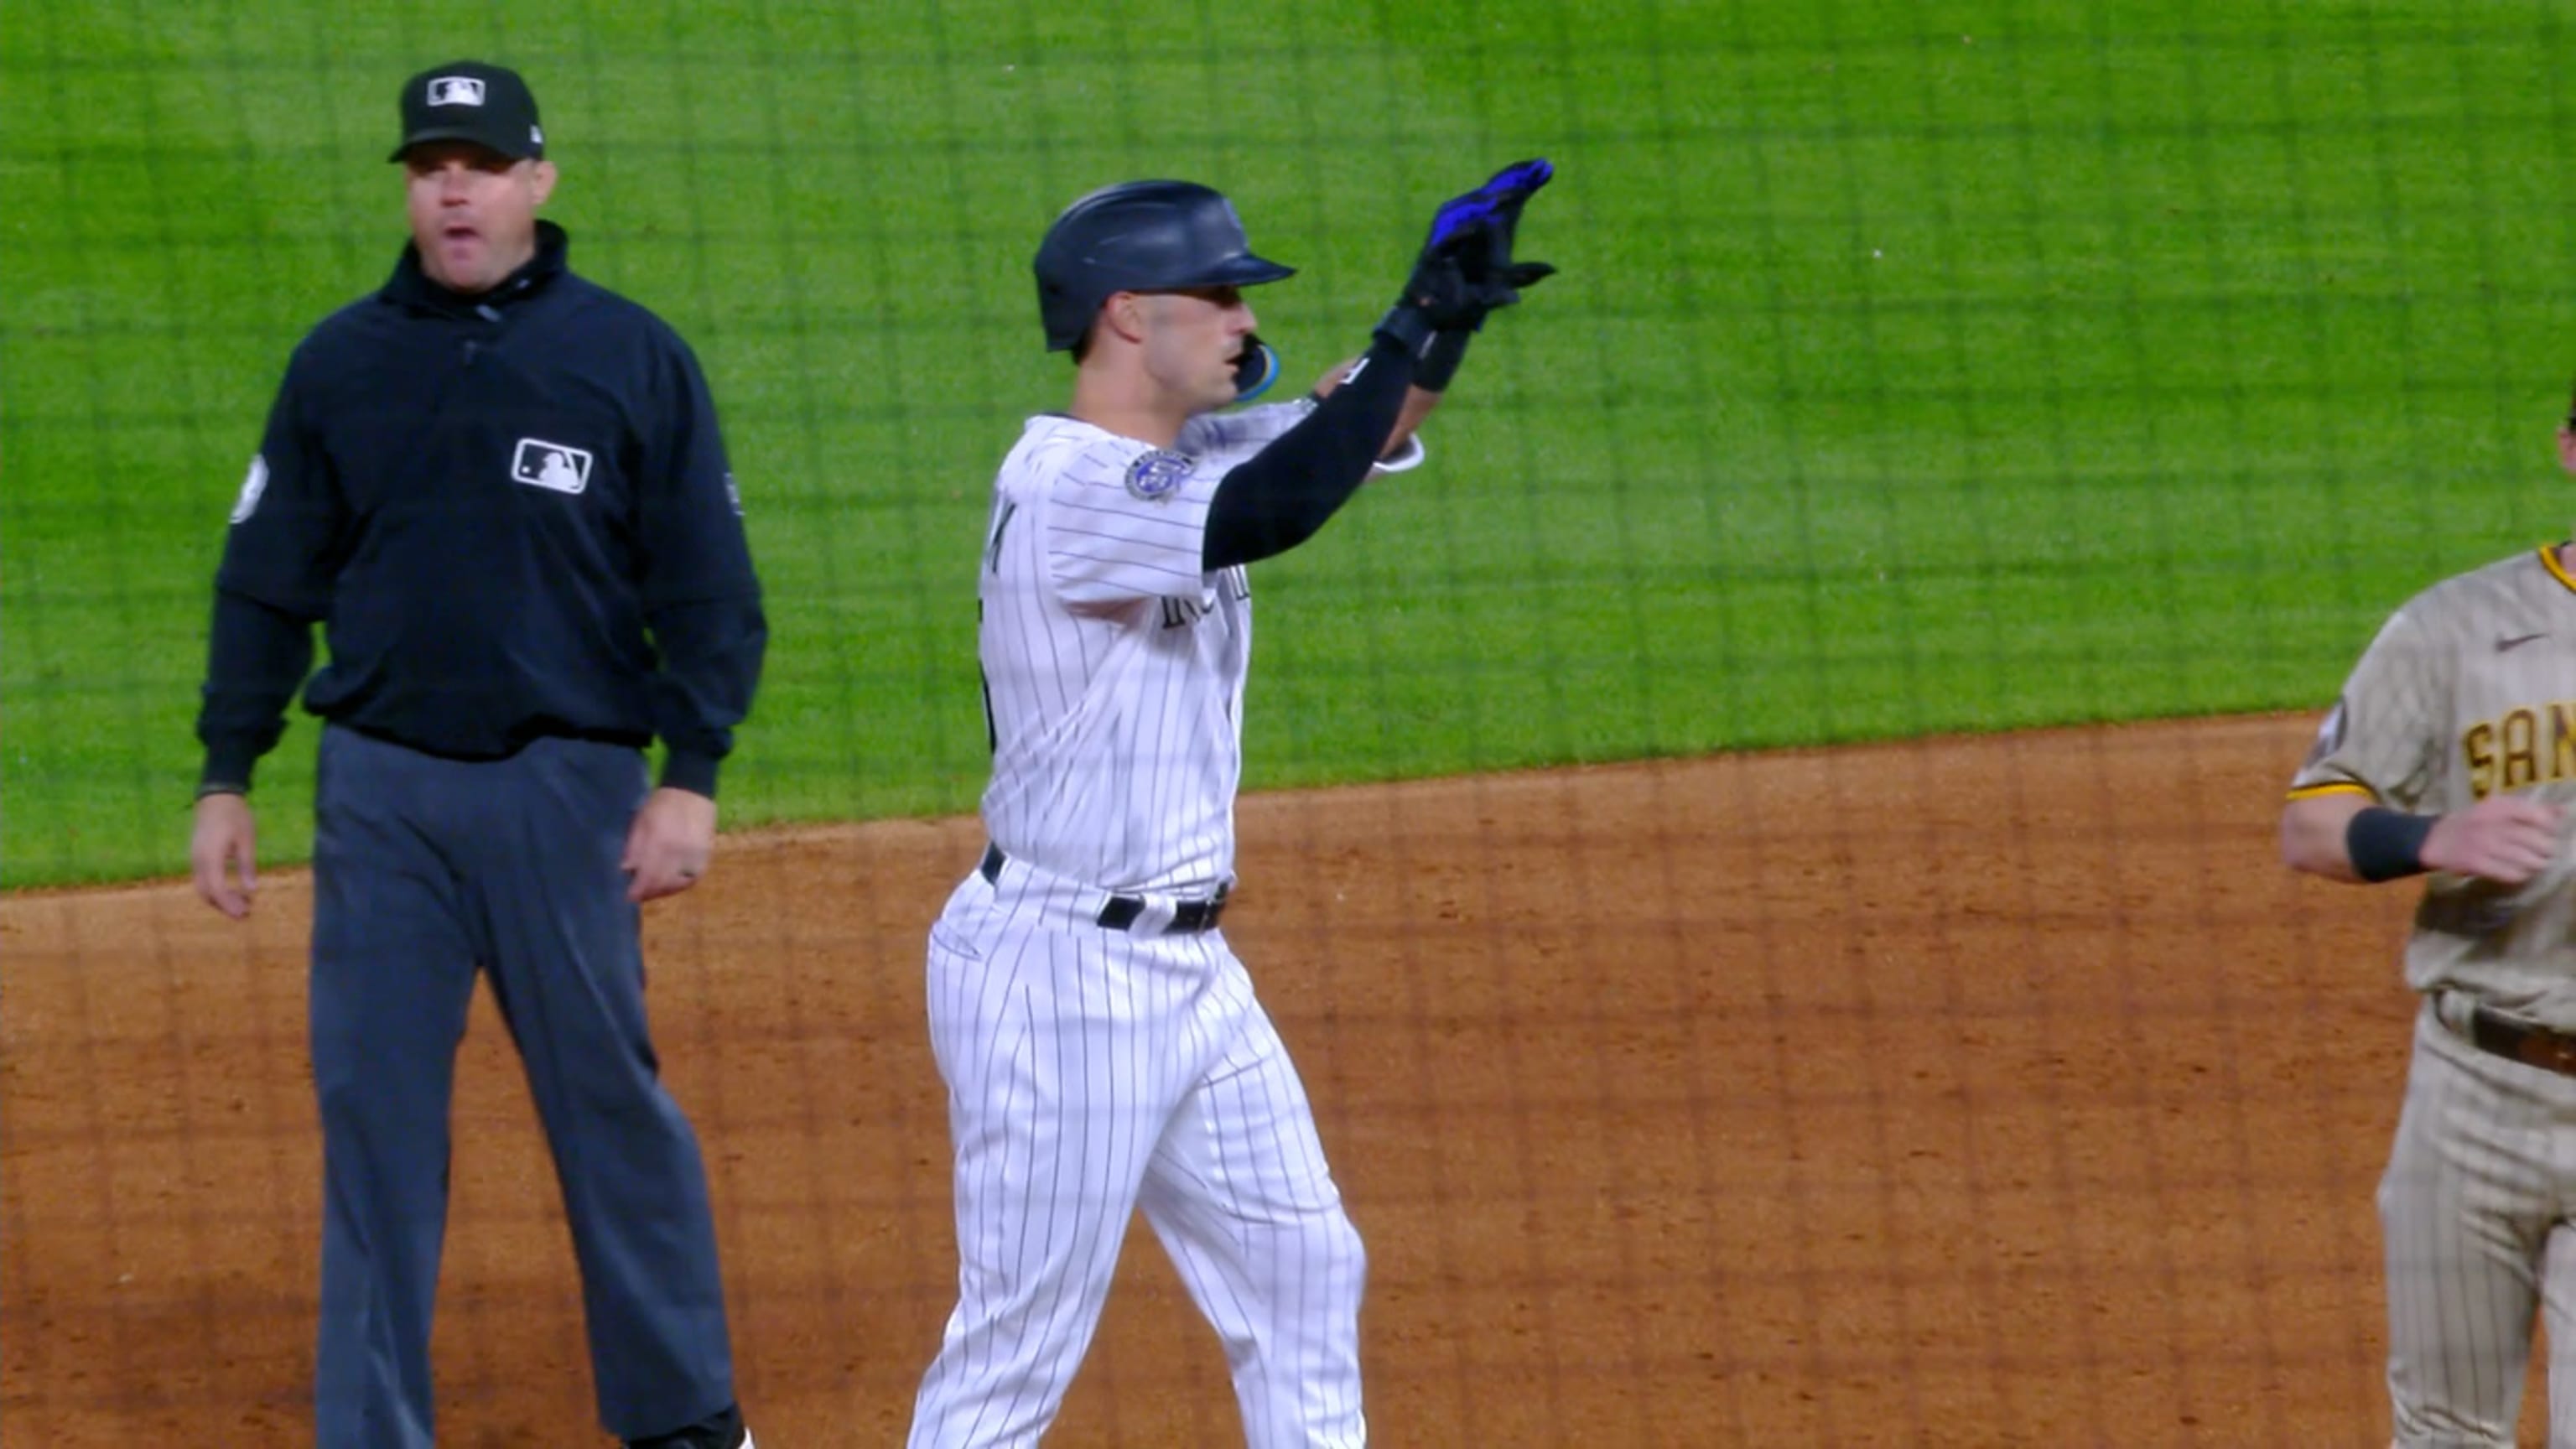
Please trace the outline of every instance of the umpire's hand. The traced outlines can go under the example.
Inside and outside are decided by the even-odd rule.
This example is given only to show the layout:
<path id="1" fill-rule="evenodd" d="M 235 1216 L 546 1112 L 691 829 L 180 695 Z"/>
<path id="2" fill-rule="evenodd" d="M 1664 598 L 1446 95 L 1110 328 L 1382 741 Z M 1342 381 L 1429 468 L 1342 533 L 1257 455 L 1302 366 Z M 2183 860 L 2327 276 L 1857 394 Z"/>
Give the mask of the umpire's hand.
<path id="1" fill-rule="evenodd" d="M 201 796 L 196 803 L 191 848 L 193 881 L 201 898 L 228 916 L 239 920 L 248 914 L 256 887 L 254 818 L 245 796 L 233 793 L 214 793 Z"/>
<path id="2" fill-rule="evenodd" d="M 714 799 L 667 785 L 653 790 L 631 825 L 620 867 L 630 876 L 629 899 L 641 903 L 690 889 L 708 866 L 714 838 L 717 808 Z"/>

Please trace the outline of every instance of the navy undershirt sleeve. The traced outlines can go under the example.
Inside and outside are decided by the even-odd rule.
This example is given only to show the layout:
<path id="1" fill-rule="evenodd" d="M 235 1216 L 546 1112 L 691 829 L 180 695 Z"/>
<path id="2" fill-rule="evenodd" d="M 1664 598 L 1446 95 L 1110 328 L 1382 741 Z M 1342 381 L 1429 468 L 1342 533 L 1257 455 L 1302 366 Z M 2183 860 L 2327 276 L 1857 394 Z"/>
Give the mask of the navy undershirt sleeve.
<path id="1" fill-rule="evenodd" d="M 1381 337 L 1372 344 L 1354 378 L 1340 385 L 1312 413 L 1220 480 L 1209 506 L 1202 549 L 1203 566 L 1209 572 L 1276 556 L 1311 538 L 1368 478 L 1400 414 L 1415 367 L 1415 356 L 1396 342 Z"/>

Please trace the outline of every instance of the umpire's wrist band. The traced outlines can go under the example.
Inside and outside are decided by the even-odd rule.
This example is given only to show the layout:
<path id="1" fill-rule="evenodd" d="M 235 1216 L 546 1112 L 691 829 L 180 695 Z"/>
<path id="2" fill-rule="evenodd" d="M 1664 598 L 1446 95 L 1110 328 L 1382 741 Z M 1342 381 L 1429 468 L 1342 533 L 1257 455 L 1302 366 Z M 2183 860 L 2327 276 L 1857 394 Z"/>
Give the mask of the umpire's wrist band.
<path id="1" fill-rule="evenodd" d="M 2348 857 L 2355 872 L 2364 881 L 2379 882 L 2423 873 L 2427 868 L 2421 859 L 2421 849 L 2438 817 L 2405 813 L 2373 805 L 2356 813 L 2347 827 L 2345 841 Z"/>

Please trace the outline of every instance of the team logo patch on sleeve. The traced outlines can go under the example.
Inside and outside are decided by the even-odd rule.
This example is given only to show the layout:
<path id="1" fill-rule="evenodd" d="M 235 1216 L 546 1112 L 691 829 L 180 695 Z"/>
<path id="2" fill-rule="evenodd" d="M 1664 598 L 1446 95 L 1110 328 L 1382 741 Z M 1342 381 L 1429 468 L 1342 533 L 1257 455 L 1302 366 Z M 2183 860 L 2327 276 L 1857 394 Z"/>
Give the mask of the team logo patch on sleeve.
<path id="1" fill-rule="evenodd" d="M 1196 461 L 1187 455 L 1164 449 L 1153 449 L 1138 457 L 1128 468 L 1125 478 L 1126 488 L 1137 498 L 1147 501 L 1160 501 L 1177 493 L 1189 477 Z"/>
<path id="2" fill-rule="evenodd" d="M 515 482 L 576 496 L 585 490 L 592 465 L 592 454 L 586 450 L 533 438 L 522 438 L 517 444 L 510 474 Z"/>
<path id="3" fill-rule="evenodd" d="M 2305 768 L 2314 768 L 2342 748 L 2346 736 L 2347 722 L 2347 705 L 2345 699 L 2339 698 L 2322 722 L 2304 765 Z"/>

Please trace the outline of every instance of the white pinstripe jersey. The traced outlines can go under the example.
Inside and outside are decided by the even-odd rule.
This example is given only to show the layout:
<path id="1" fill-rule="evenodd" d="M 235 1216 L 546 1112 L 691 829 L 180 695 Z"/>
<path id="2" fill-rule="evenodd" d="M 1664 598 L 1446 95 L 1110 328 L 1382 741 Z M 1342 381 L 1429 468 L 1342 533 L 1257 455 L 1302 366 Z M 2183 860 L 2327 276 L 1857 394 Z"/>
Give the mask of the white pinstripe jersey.
<path id="1" fill-rule="evenodd" d="M 2571 810 L 2568 829 L 2576 829 L 2576 583 L 2549 548 L 2517 555 L 2432 586 L 2391 617 L 2355 668 L 2290 789 L 2292 798 L 2340 792 L 2359 793 L 2398 809 L 2425 814 L 2463 810 L 2498 790 L 2520 793 Z M 2564 828 L 2556 862 L 2522 888 L 2436 873 L 2428 879 L 2407 952 L 2407 980 L 2416 990 L 2457 989 L 2493 1006 L 2563 1030 L 2576 1030 L 2576 853 Z"/>
<path id="2" fill-rule="evenodd" d="M 992 841 L 1008 854 L 1075 881 L 1119 892 L 1203 895 L 1230 879 L 1234 862 L 1233 803 L 1240 777 L 1242 698 L 1250 648 L 1250 588 L 1241 566 L 1210 575 L 1201 568 L 1206 517 L 1218 480 L 1313 410 L 1302 400 L 1193 418 L 1168 451 L 1057 413 L 1032 418 L 998 473 L 979 581 L 979 649 L 995 759 L 981 810 Z M 1140 465 L 1168 470 L 1130 481 Z M 1418 448 L 1392 466 L 1411 466 Z"/>

